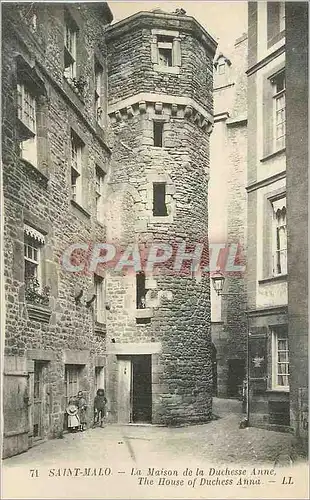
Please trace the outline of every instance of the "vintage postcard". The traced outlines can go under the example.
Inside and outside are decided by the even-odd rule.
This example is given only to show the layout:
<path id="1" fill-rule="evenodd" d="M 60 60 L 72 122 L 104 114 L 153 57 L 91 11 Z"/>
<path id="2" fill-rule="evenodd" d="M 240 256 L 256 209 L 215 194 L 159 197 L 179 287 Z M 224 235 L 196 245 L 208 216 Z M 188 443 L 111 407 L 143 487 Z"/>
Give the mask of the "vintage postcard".
<path id="1" fill-rule="evenodd" d="M 308 498 L 308 3 L 267 1 L 85 2 L 1 2 L 2 40 L 2 132 L 1 217 L 2 499 L 59 499 Z"/>

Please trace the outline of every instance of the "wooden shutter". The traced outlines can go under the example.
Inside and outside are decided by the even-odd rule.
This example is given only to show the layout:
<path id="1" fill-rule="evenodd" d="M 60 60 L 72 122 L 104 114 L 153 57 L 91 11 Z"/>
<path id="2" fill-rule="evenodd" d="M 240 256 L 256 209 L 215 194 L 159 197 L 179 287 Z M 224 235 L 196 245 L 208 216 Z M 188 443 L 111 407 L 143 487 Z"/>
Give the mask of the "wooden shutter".
<path id="1" fill-rule="evenodd" d="M 260 393 L 266 391 L 267 387 L 267 327 L 251 327 L 249 334 L 249 368 L 250 388 L 254 394 Z"/>

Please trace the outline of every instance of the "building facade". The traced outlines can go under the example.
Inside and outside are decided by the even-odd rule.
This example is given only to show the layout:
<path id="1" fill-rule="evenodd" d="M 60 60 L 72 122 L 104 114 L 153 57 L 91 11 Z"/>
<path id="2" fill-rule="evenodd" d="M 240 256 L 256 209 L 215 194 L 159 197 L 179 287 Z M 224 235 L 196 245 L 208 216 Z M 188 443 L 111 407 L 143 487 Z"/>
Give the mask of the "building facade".
<path id="1" fill-rule="evenodd" d="M 111 27 L 112 15 L 107 3 L 53 4 L 6 4 L 3 9 L 3 146 L 5 299 L 6 303 L 3 406 L 4 416 L 4 457 L 27 450 L 36 441 L 61 436 L 66 426 L 65 408 L 70 397 L 82 389 L 88 404 L 88 419 L 92 421 L 93 398 L 98 388 L 106 388 L 109 422 L 193 423 L 210 420 L 212 408 L 212 378 L 209 281 L 206 276 L 192 275 L 185 263 L 185 273 L 153 273 L 147 269 L 123 273 L 123 269 L 100 266 L 85 267 L 89 250 L 94 248 L 100 261 L 100 245 L 109 242 L 122 249 L 134 244 L 146 248 L 155 242 L 167 244 L 207 242 L 208 221 L 209 137 L 213 124 L 212 65 L 216 44 L 197 21 L 181 12 L 167 14 L 162 12 L 140 13 Z"/>
<path id="2" fill-rule="evenodd" d="M 210 244 L 218 246 L 219 251 L 218 266 L 223 262 L 219 252 L 225 252 L 229 246 L 237 248 L 245 261 L 246 215 L 247 139 L 247 79 L 246 75 L 247 63 L 247 35 L 244 34 L 236 40 L 233 48 L 229 54 L 217 53 L 214 62 L 214 128 L 211 139 L 211 161 L 209 195 L 209 212 L 210 216 L 209 231 Z M 247 343 L 246 338 L 247 334 L 245 284 L 244 273 L 231 274 L 226 276 L 224 292 L 232 295 L 218 296 L 211 286 L 211 323 L 214 358 L 214 395 L 221 397 L 237 398 L 241 396 L 243 382 L 246 376 Z"/>
<path id="3" fill-rule="evenodd" d="M 307 29 L 306 24 L 307 4 L 296 3 L 297 15 L 289 2 L 250 2 L 248 9 L 249 32 L 248 74 L 248 169 L 247 190 L 248 194 L 247 279 L 249 335 L 250 419 L 249 423 L 287 430 L 292 426 L 297 430 L 299 397 L 303 398 L 307 387 L 306 351 L 307 311 L 306 273 L 307 249 L 306 237 L 307 205 L 300 200 L 300 194 L 307 198 L 306 139 L 306 127 L 302 127 L 300 119 L 306 120 L 306 106 L 302 109 L 301 102 L 307 103 L 306 92 Z M 297 73 L 295 60 L 296 56 L 300 67 Z M 295 92 L 295 82 L 299 84 L 299 93 Z M 300 110 L 300 114 L 296 111 L 295 104 Z M 304 409 L 308 404 L 304 399 Z"/>
<path id="4" fill-rule="evenodd" d="M 77 276 L 65 271 L 60 263 L 63 252 L 70 244 L 82 241 L 94 241 L 105 237 L 105 228 L 97 219 L 96 185 L 97 171 L 103 176 L 108 172 L 110 153 L 106 137 L 106 123 L 107 111 L 104 29 L 113 20 L 108 4 L 72 4 L 27 4 L 7 4 L 2 8 L 3 60 L 3 148 L 5 291 L 6 307 L 3 402 L 4 422 L 4 456 L 10 456 L 25 450 L 36 441 L 61 435 L 65 426 L 65 408 L 70 397 L 82 389 L 91 405 L 96 386 L 102 386 L 105 361 L 105 338 L 102 329 L 96 327 L 93 310 L 88 304 L 94 293 L 94 278 L 81 273 Z M 95 86 L 99 67 L 103 78 L 99 89 Z M 98 113 L 98 98 L 103 113 Z"/>

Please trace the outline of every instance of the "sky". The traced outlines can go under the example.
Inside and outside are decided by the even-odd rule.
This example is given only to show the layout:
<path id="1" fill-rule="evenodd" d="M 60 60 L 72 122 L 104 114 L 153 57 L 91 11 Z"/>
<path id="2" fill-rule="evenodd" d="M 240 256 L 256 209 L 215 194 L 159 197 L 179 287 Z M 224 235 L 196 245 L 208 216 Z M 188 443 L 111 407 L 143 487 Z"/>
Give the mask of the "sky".
<path id="1" fill-rule="evenodd" d="M 107 1 L 114 16 L 113 23 L 117 22 L 124 18 L 142 10 L 150 10 L 158 8 L 168 12 L 172 12 L 177 8 L 183 8 L 187 14 L 196 18 L 200 23 L 215 39 L 218 43 L 221 50 L 223 51 L 232 47 L 236 39 L 247 31 L 247 1 L 239 1 L 235 0 L 231 1 L 210 1 L 212 0 L 198 1 L 193 0 L 176 2 L 170 1 L 131 1 L 113 1 Z"/>

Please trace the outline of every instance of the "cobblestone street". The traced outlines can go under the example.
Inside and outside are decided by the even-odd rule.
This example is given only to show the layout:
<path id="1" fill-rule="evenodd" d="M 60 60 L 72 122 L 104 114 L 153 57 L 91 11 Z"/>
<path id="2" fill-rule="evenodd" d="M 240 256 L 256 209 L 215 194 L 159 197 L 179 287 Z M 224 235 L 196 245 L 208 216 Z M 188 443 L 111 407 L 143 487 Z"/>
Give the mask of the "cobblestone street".
<path id="1" fill-rule="evenodd" d="M 138 485 L 138 475 L 131 474 L 139 469 L 143 472 L 153 467 L 177 470 L 182 476 L 182 472 L 187 467 L 195 471 L 197 467 L 202 469 L 233 467 L 259 467 L 275 468 L 281 475 L 285 467 L 292 467 L 300 472 L 306 489 L 306 476 L 304 459 L 298 457 L 292 435 L 252 428 L 238 429 L 241 418 L 239 401 L 215 400 L 214 413 L 218 418 L 208 424 L 196 426 L 175 428 L 135 425 L 125 426 L 111 425 L 104 428 L 89 429 L 86 433 L 66 434 L 63 439 L 53 440 L 34 447 L 27 452 L 4 461 L 4 498 L 25 498 L 19 482 L 12 478 L 22 477 L 30 498 L 53 498 L 56 494 L 61 498 L 65 498 L 62 488 L 70 489 L 71 498 L 91 498 L 123 497 L 131 498 L 154 497 L 154 488 L 147 488 L 148 484 Z M 104 475 L 90 478 L 57 477 L 70 474 L 63 469 L 74 468 L 97 468 L 96 473 Z M 169 487 L 169 496 L 178 499 L 178 489 Z M 196 497 L 198 490 L 186 488 L 186 496 Z M 248 497 L 247 489 L 240 487 L 239 497 Z M 285 492 L 286 497 L 293 498 L 296 492 L 291 489 Z M 30 478 L 31 474 L 31 469 L 38 470 L 39 477 Z M 278 485 L 278 494 L 283 497 L 283 485 Z M 160 487 L 160 491 L 167 498 L 167 488 Z M 216 494 L 224 497 L 226 488 L 222 489 Z M 263 498 L 263 490 L 259 489 L 259 494 Z M 130 488 L 130 496 L 124 488 Z M 296 498 L 307 498 L 297 494 Z M 39 489 L 43 477 L 45 481 Z M 51 491 L 45 485 L 51 485 Z M 211 492 L 209 487 L 208 496 Z"/>

